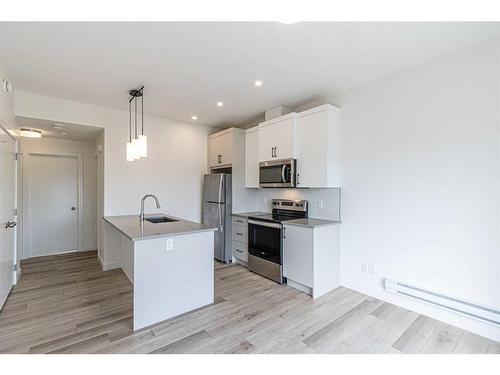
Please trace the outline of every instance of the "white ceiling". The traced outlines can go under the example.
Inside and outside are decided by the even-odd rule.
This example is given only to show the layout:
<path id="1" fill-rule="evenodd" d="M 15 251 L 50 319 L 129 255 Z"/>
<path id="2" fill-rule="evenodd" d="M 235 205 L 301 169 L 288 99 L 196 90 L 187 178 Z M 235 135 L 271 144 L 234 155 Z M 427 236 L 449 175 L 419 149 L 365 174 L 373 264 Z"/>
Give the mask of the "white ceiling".
<path id="1" fill-rule="evenodd" d="M 65 126 L 61 131 L 53 127 L 54 121 L 50 121 L 38 119 L 16 116 L 16 132 L 21 128 L 28 128 L 40 130 L 42 131 L 42 137 L 53 138 L 91 142 L 95 141 L 101 132 L 102 128 L 84 125 L 56 122 Z M 61 132 L 68 133 L 65 135 L 61 134 Z"/>
<path id="2" fill-rule="evenodd" d="M 500 36 L 500 23 L 300 23 L 288 25 L 277 23 L 192 23 L 66 23 L 0 23 L 0 38 L 4 64 L 16 89 L 123 109 L 128 109 L 128 90 L 145 83 L 145 113 L 192 122 L 191 116 L 195 114 L 200 124 L 222 126 L 231 124 L 240 125 L 260 119 L 265 109 L 281 104 L 293 107 L 320 100 L 387 75 L 476 44 Z M 258 89 L 252 84 L 258 78 L 265 84 Z M 215 105 L 220 99 L 225 103 L 222 109 Z"/>

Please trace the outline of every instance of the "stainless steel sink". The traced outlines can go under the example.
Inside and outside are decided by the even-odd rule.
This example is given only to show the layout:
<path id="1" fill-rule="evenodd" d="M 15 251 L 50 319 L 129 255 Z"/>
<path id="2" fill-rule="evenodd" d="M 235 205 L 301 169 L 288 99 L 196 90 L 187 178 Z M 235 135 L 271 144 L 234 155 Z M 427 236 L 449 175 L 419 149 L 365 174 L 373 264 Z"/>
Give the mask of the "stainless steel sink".
<path id="1" fill-rule="evenodd" d="M 164 216 L 153 216 L 149 217 L 145 217 L 144 220 L 149 222 L 152 223 L 161 223 L 172 222 L 176 222 L 179 220 L 168 218 L 170 217 Z"/>

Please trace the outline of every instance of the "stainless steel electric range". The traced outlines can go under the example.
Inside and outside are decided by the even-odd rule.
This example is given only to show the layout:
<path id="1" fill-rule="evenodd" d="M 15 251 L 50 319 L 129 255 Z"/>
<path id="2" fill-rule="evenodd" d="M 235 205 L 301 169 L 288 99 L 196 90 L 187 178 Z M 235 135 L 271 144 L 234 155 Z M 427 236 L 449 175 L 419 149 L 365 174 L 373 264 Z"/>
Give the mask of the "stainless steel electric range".
<path id="1" fill-rule="evenodd" d="M 266 277 L 279 283 L 287 282 L 283 276 L 283 245 L 284 231 L 282 223 L 288 220 L 308 217 L 308 202 L 303 200 L 272 199 L 272 214 L 253 216 L 248 217 L 248 268 L 252 271 Z"/>

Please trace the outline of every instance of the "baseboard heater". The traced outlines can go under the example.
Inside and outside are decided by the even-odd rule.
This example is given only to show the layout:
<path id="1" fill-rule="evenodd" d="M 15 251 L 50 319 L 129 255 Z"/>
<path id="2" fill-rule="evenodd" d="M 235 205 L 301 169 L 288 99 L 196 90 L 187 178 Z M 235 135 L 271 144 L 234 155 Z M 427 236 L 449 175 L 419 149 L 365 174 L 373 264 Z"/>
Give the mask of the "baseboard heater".
<path id="1" fill-rule="evenodd" d="M 417 287 L 392 279 L 385 279 L 384 283 L 386 291 L 416 299 L 433 305 L 437 307 L 458 313 L 462 315 L 481 320 L 481 321 L 500 326 L 500 311 L 494 308 L 485 306 L 458 298 L 427 290 Z"/>

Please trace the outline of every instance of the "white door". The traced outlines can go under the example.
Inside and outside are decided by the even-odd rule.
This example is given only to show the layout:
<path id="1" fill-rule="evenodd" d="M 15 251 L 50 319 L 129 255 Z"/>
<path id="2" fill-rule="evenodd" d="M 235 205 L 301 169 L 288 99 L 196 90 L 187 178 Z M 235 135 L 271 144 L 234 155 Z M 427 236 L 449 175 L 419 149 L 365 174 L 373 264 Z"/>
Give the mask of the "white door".
<path id="1" fill-rule="evenodd" d="M 250 131 L 245 134 L 245 186 L 248 188 L 259 188 L 259 156 L 258 129 L 253 129 L 255 130 Z"/>
<path id="2" fill-rule="evenodd" d="M 285 235 L 283 245 L 283 276 L 308 287 L 313 288 L 313 260 L 313 245 L 314 247 L 313 232 L 314 229 L 303 227 L 285 225 L 284 227 Z"/>
<path id="3" fill-rule="evenodd" d="M 275 141 L 275 158 L 280 159 L 287 159 L 295 157 L 294 152 L 294 142 L 296 141 L 294 138 L 295 122 L 295 118 L 290 118 L 276 123 L 272 126 L 275 128 L 275 135 L 274 133 Z"/>
<path id="4" fill-rule="evenodd" d="M 268 161 L 274 159 L 275 135 L 275 130 L 274 125 L 267 125 L 265 126 L 259 127 L 258 136 L 259 161 Z"/>
<path id="5" fill-rule="evenodd" d="M 15 163 L 15 142 L 0 125 L 0 309 L 1 309 L 14 283 L 14 275 L 13 268 L 15 256 L 15 246 L 16 227 L 13 227 L 16 218 L 15 211 L 15 192 L 16 186 Z"/>
<path id="6" fill-rule="evenodd" d="M 297 124 L 300 137 L 300 157 L 298 161 L 299 187 L 319 188 L 328 186 L 327 175 L 328 171 L 327 158 L 328 153 L 327 146 L 327 111 L 320 111 L 297 119 Z"/>
<path id="7" fill-rule="evenodd" d="M 78 250 L 78 157 L 69 156 L 29 154 L 29 222 L 28 226 L 29 250 L 29 257 L 47 255 Z"/>

